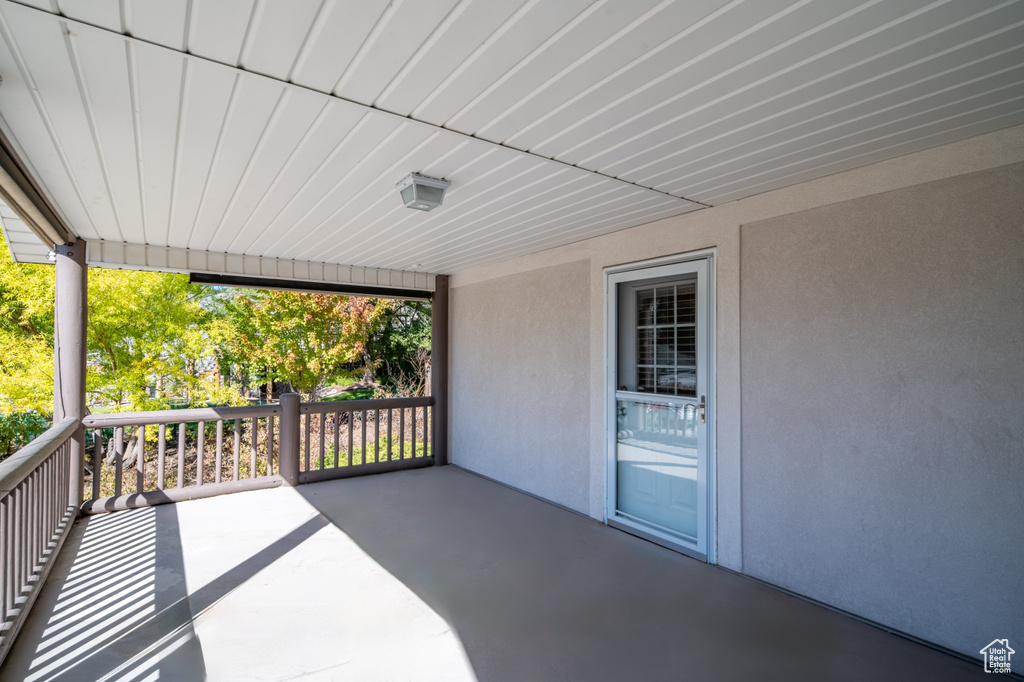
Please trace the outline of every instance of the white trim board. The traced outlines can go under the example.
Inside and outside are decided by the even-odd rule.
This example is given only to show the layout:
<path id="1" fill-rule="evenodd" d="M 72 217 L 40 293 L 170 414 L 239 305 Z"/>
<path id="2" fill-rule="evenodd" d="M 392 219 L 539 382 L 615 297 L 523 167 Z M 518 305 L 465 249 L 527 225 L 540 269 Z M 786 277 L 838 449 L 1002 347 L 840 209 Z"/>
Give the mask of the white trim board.
<path id="1" fill-rule="evenodd" d="M 435 290 L 435 273 L 380 269 L 312 261 L 302 261 L 137 244 L 90 240 L 87 244 L 87 265 L 94 267 L 183 273 L 196 272 L 294 280 L 416 289 L 431 292 Z"/>

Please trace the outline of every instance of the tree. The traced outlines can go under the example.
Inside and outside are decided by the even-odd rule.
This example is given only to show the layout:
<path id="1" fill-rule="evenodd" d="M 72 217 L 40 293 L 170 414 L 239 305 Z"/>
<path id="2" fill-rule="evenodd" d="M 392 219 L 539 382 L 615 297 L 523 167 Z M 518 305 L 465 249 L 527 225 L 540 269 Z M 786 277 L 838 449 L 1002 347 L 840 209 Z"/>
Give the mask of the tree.
<path id="1" fill-rule="evenodd" d="M 52 268 L 42 265 L 15 264 L 4 247 L 0 246 L 0 460 L 14 453 L 48 428 L 52 416 L 53 366 L 54 273 Z"/>
<path id="2" fill-rule="evenodd" d="M 5 248 L 0 248 L 0 415 L 34 412 L 49 417 L 52 413 L 53 374 L 54 268 L 44 265 L 15 264 Z"/>
<path id="3" fill-rule="evenodd" d="M 239 403 L 241 398 L 237 387 L 224 382 L 219 366 L 217 349 L 228 342 L 232 329 L 223 317 L 215 314 L 207 302 L 213 294 L 208 288 L 190 284 L 184 275 L 94 269 L 90 271 L 89 358 L 87 388 L 93 399 L 130 411 L 161 409 L 176 403 L 194 405 Z"/>
<path id="4" fill-rule="evenodd" d="M 414 376 L 424 380 L 431 344 L 431 303 L 418 301 L 395 301 L 391 307 L 381 315 L 368 343 L 367 355 L 375 359 L 377 373 L 383 382 L 394 385 L 409 382 Z"/>
<path id="5" fill-rule="evenodd" d="M 251 291 L 238 294 L 228 306 L 234 333 L 231 351 L 256 373 L 275 381 L 286 381 L 309 400 L 316 400 L 329 380 L 345 364 L 359 361 L 367 351 L 367 344 L 381 318 L 393 308 L 393 301 L 322 294 L 272 291 Z"/>

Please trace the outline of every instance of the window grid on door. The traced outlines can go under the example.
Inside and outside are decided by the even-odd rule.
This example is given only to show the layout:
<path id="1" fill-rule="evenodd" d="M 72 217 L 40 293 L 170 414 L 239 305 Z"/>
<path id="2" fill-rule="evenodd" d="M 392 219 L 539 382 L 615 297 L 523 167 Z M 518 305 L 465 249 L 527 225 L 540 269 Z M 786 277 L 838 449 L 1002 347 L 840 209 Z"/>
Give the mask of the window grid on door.
<path id="1" fill-rule="evenodd" d="M 641 392 L 688 397 L 696 397 L 696 281 L 636 289 L 637 390 Z"/>

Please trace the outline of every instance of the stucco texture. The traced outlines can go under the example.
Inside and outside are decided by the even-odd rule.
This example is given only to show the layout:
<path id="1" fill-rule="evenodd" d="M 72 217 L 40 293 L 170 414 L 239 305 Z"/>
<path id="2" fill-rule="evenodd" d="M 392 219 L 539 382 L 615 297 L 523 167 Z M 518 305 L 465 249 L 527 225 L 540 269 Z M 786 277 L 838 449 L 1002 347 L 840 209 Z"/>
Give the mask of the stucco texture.
<path id="1" fill-rule="evenodd" d="M 741 227 L 742 539 L 744 572 L 972 656 L 996 637 L 1024 644 L 1024 585 L 1020 566 L 1024 553 L 1024 254 L 1024 164 L 1016 164 L 764 220 Z"/>
<path id="2" fill-rule="evenodd" d="M 583 513 L 589 513 L 590 457 L 590 334 L 589 302 L 590 262 L 582 260 L 453 289 L 451 295 L 451 356 L 456 359 L 451 368 L 451 459 L 452 463 Z"/>

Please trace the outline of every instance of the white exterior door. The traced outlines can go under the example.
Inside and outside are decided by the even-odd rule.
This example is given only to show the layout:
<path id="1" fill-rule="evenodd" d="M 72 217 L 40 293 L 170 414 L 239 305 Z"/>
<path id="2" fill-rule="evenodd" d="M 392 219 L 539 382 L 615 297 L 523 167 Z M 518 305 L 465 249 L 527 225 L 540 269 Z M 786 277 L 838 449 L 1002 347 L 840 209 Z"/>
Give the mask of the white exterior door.
<path id="1" fill-rule="evenodd" d="M 711 383 L 712 337 L 709 319 L 713 301 L 709 273 L 712 266 L 710 255 L 696 260 L 608 273 L 609 383 L 608 409 L 609 477 L 607 520 L 611 524 L 704 560 L 712 560 L 713 536 L 711 443 L 709 428 L 713 395 Z"/>

